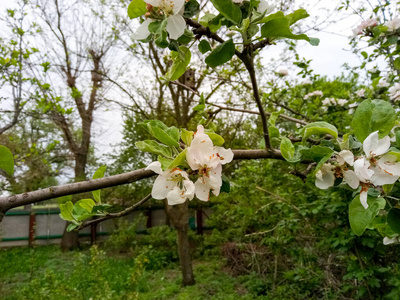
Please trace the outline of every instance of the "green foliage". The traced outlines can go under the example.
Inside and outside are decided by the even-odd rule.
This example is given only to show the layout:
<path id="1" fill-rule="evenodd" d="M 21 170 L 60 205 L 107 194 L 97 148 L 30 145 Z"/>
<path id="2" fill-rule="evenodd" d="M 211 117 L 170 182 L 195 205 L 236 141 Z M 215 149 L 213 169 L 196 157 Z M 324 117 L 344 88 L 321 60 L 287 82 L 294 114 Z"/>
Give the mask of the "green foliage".
<path id="1" fill-rule="evenodd" d="M 210 67 L 214 68 L 223 64 L 227 62 L 232 58 L 235 53 L 235 46 L 232 39 L 231 39 L 219 45 L 206 57 L 205 61 Z M 228 1 L 232 1 L 228 0 L 226 1 Z"/>
<path id="2" fill-rule="evenodd" d="M 369 206 L 366 210 L 362 205 L 360 201 L 360 197 L 361 196 L 357 195 L 350 204 L 349 209 L 349 219 L 351 227 L 354 233 L 360 236 L 362 235 L 368 226 L 376 216 L 379 212 L 379 211 L 385 207 L 385 200 L 382 198 L 373 198 L 368 196 L 367 202 Z"/>
<path id="3" fill-rule="evenodd" d="M 354 131 L 355 135 L 362 143 L 366 137 L 373 132 L 378 131 L 380 138 L 382 138 L 390 133 L 395 124 L 396 118 L 396 113 L 394 109 L 391 104 L 383 100 L 364 100 L 358 107 L 354 115 L 351 125 Z"/>
<path id="4" fill-rule="evenodd" d="M 136 146 L 139 150 L 151 153 L 157 155 L 161 155 L 167 157 L 171 157 L 171 150 L 169 147 L 159 143 L 153 140 L 147 140 L 143 141 L 140 141 L 135 143 Z"/>
<path id="5" fill-rule="evenodd" d="M 128 16 L 132 19 L 139 17 L 146 13 L 146 3 L 142 0 L 132 0 L 128 7 Z"/>
<path id="6" fill-rule="evenodd" d="M 9 149 L 7 147 L 0 145 L 0 169 L 4 170 L 8 175 L 12 176 L 14 172 L 14 159 L 13 155 Z"/>
<path id="7" fill-rule="evenodd" d="M 400 234 L 400 209 L 398 208 L 393 208 L 389 210 L 387 217 L 387 222 L 391 229 L 396 233 Z"/>
<path id="8" fill-rule="evenodd" d="M 191 58 L 191 54 L 190 50 L 186 47 L 184 46 L 180 46 L 178 52 L 174 51 L 173 50 L 171 54 L 173 62 L 173 63 L 171 67 L 168 71 L 165 77 L 172 81 L 173 81 L 181 77 L 186 71 L 188 65 L 189 65 Z"/>
<path id="9" fill-rule="evenodd" d="M 212 49 L 208 41 L 203 39 L 203 40 L 200 41 L 198 47 L 200 52 L 203 54 L 207 53 L 207 52 L 212 50 Z"/>
<path id="10" fill-rule="evenodd" d="M 308 124 L 307 125 L 303 127 L 303 139 L 305 140 L 312 136 L 313 135 L 322 135 L 329 134 L 333 136 L 336 140 L 338 137 L 338 132 L 337 128 L 333 125 L 326 122 L 319 121 L 321 122 L 315 122 Z"/>
<path id="11" fill-rule="evenodd" d="M 228 20 L 237 25 L 241 24 L 242 17 L 242 13 L 239 7 L 231 1 L 229 0 L 211 0 L 212 3 L 217 10 Z"/>
<path id="12" fill-rule="evenodd" d="M 291 141 L 287 138 L 286 137 L 282 137 L 280 148 L 282 155 L 284 158 L 286 160 L 292 163 L 294 163 L 300 161 L 300 159 L 299 155 L 296 155 L 295 150 L 295 148 Z"/>
<path id="13" fill-rule="evenodd" d="M 93 179 L 96 179 L 103 178 L 107 167 L 108 166 L 104 165 L 97 169 L 93 176 Z M 101 191 L 99 190 L 95 190 L 97 191 L 93 191 L 92 194 L 97 203 L 101 203 Z"/>

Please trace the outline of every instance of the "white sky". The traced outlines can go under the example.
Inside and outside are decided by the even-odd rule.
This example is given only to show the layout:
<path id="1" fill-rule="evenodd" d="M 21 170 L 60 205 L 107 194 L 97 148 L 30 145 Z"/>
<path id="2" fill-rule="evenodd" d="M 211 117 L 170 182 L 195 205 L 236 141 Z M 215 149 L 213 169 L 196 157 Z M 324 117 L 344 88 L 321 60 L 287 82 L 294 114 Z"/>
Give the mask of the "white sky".
<path id="1" fill-rule="evenodd" d="M 335 24 L 330 26 L 319 32 L 308 32 L 309 35 L 320 39 L 320 45 L 316 47 L 311 46 L 306 42 L 301 42 L 298 48 L 299 55 L 313 60 L 311 66 L 314 70 L 316 74 L 325 75 L 331 78 L 340 75 L 343 71 L 342 64 L 347 63 L 354 66 L 360 64 L 359 57 L 350 52 L 349 38 L 352 34 L 351 29 L 360 23 L 361 19 L 355 15 L 351 15 L 347 12 L 349 16 Z M 121 132 L 122 126 L 121 115 L 119 111 L 112 111 L 104 112 L 100 110 L 96 113 L 99 118 L 95 118 L 95 126 L 94 131 L 99 154 L 109 152 L 113 149 L 109 144 L 115 144 L 123 138 Z M 332 12 L 336 6 L 341 3 L 341 0 L 310 0 L 306 2 L 306 7 L 310 16 L 306 21 L 311 27 L 321 15 L 321 8 L 329 8 Z M 279 56 L 282 46 L 277 45 L 263 50 L 263 54 L 266 60 Z M 16 6 L 17 0 L 0 0 L 0 17 L 4 14 L 5 8 Z M 288 68 L 292 67 L 291 65 L 283 66 L 282 67 Z M 323 17 L 333 17 L 325 14 Z"/>

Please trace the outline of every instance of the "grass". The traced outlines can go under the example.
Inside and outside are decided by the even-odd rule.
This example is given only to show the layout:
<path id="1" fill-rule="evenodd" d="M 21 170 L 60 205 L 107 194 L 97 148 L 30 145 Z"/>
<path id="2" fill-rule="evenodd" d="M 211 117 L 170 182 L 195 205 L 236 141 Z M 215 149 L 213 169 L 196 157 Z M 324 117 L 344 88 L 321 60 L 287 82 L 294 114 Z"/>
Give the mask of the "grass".
<path id="1" fill-rule="evenodd" d="M 153 257 L 157 258 L 154 252 L 144 250 L 136 255 L 107 252 L 97 247 L 74 252 L 62 253 L 57 246 L 45 246 L 32 249 L 26 248 L 0 249 L 0 291 L 1 299 L 7 300 L 30 299 L 61 299 L 188 299 L 192 300 L 203 299 L 252 299 L 261 297 L 252 294 L 245 286 L 241 277 L 233 277 L 223 271 L 221 261 L 194 261 L 194 271 L 196 279 L 196 285 L 187 287 L 181 287 L 181 276 L 177 263 L 171 263 L 164 267 L 160 267 L 155 262 Z"/>

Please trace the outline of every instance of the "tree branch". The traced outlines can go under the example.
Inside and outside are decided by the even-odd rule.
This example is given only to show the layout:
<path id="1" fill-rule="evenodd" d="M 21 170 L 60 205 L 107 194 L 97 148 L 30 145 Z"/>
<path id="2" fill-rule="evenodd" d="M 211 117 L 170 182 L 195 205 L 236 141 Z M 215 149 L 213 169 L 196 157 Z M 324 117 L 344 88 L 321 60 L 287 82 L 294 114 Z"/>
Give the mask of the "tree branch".
<path id="1" fill-rule="evenodd" d="M 151 194 L 150 194 L 145 197 L 136 203 L 122 211 L 117 213 L 111 213 L 103 217 L 83 222 L 79 227 L 78 230 L 80 230 L 93 224 L 96 224 L 104 221 L 109 219 L 118 218 L 129 214 L 136 210 L 136 208 L 137 208 L 143 204 L 151 198 Z"/>
<path id="2" fill-rule="evenodd" d="M 84 181 L 58 186 L 21 194 L 3 197 L 0 197 L 0 222 L 1 220 L 1 215 L 6 213 L 9 209 L 25 205 L 39 202 L 68 195 L 77 194 L 130 183 L 157 175 L 152 170 L 139 169 L 134 171 L 93 180 Z M 264 150 L 233 150 L 235 160 L 244 159 L 255 159 L 270 158 L 284 160 L 279 150 L 266 151 Z"/>

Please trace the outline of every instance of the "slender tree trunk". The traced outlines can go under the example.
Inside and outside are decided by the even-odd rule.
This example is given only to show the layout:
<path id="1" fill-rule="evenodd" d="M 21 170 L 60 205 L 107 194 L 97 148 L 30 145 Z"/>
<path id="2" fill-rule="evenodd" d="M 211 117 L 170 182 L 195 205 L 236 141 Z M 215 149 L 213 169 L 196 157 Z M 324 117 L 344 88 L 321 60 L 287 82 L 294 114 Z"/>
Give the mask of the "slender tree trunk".
<path id="1" fill-rule="evenodd" d="M 188 211 L 188 200 L 185 203 L 177 205 L 172 206 L 166 205 L 168 215 L 174 226 L 177 232 L 177 240 L 179 256 L 181 268 L 182 276 L 182 285 L 185 286 L 194 285 L 195 281 L 193 272 L 189 241 L 188 232 L 189 232 Z"/>

